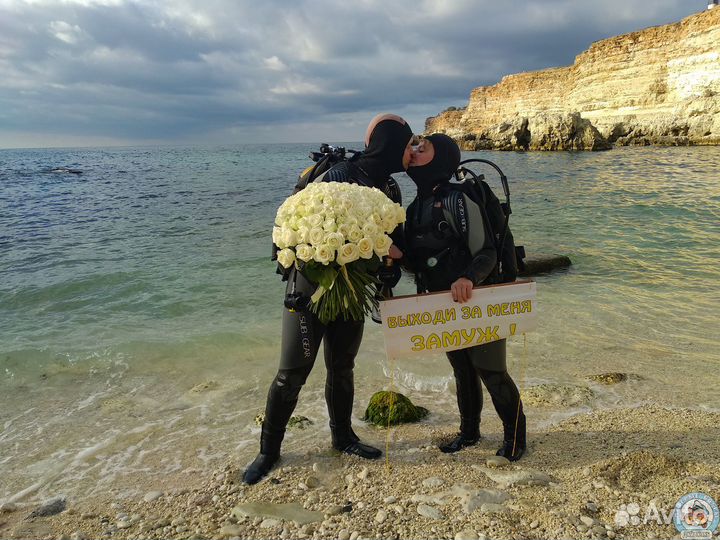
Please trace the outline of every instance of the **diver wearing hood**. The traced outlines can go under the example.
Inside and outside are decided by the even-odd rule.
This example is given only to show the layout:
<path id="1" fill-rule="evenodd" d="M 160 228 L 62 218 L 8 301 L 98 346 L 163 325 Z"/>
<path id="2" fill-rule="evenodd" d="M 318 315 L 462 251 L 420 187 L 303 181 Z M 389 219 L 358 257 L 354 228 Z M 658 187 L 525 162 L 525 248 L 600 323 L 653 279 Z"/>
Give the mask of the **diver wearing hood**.
<path id="1" fill-rule="evenodd" d="M 369 459 L 378 459 L 381 455 L 381 450 L 362 443 L 352 429 L 351 420 L 354 392 L 353 368 L 355 359 L 363 336 L 364 321 L 337 319 L 325 325 L 305 305 L 293 310 L 287 309 L 283 311 L 281 353 L 279 369 L 269 389 L 260 441 L 260 453 L 244 472 L 243 481 L 248 484 L 255 484 L 266 476 L 279 459 L 282 440 L 289 420 L 296 406 L 299 393 L 313 367 L 321 342 L 324 341 L 324 359 L 327 370 L 325 396 L 328 409 L 333 447 L 339 451 Z M 380 189 L 396 202 L 400 202 L 400 190 L 389 174 L 406 170 L 410 161 L 412 132 L 408 124 L 399 116 L 386 114 L 375 117 L 369 126 L 366 135 L 366 150 L 351 161 L 340 162 L 319 176 L 314 181 L 355 183 Z M 306 300 L 314 293 L 317 285 L 307 280 L 302 273 L 293 268 L 285 277 L 288 281 L 287 292 Z M 296 192 L 305 186 L 298 184 Z"/>
<path id="2" fill-rule="evenodd" d="M 462 303 L 470 299 L 473 287 L 491 282 L 495 268 L 497 256 L 492 239 L 492 231 L 487 230 L 479 206 L 459 190 L 451 188 L 450 181 L 461 160 L 459 147 L 451 138 L 443 134 L 432 134 L 420 143 L 407 173 L 419 189 L 417 195 L 408 208 L 405 229 L 406 260 L 415 275 L 419 293 L 450 290 L 454 301 Z M 507 371 L 505 339 L 446 353 L 454 372 L 457 390 L 457 400 L 461 419 L 459 435 L 451 442 L 440 446 L 441 451 L 451 453 L 476 443 L 480 437 L 479 426 L 482 406 L 481 378 L 504 425 L 504 443 L 496 453 L 513 461 L 521 458 L 526 446 L 526 423 L 518 389 Z"/>

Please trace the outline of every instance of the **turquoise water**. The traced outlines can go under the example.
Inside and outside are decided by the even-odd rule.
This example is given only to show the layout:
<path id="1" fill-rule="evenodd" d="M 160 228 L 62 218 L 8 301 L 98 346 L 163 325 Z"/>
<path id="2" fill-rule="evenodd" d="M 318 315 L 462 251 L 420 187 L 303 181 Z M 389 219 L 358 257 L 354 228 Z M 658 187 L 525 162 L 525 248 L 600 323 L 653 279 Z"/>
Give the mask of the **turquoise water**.
<path id="1" fill-rule="evenodd" d="M 0 151 L 0 473 L 0 500 L 40 498 L 72 483 L 86 497 L 111 486 L 132 491 L 139 473 L 151 479 L 216 465 L 227 459 L 249 460 L 257 445 L 257 428 L 251 420 L 263 407 L 266 390 L 276 368 L 283 289 L 269 259 L 269 235 L 276 208 L 292 190 L 297 173 L 310 163 L 307 156 L 313 145 L 254 145 L 217 148 L 151 148 Z M 539 331 L 510 343 L 511 369 L 523 389 L 540 384 L 588 385 L 585 376 L 610 370 L 636 374 L 627 384 L 597 389 L 591 402 L 529 410 L 534 426 L 582 408 L 639 404 L 650 402 L 720 410 L 718 335 L 720 256 L 720 148 L 626 148 L 603 153 L 466 153 L 495 160 L 510 178 L 514 214 L 511 223 L 517 241 L 530 253 L 562 253 L 574 260 L 570 271 L 538 277 Z M 452 428 L 456 418 L 449 366 L 442 357 L 387 364 L 378 326 L 368 323 L 357 369 L 357 417 L 371 392 L 392 382 L 417 400 L 433 403 L 438 410 L 431 421 Z M 324 368 L 317 365 L 303 393 L 298 411 L 318 421 L 310 434 L 288 434 L 288 451 L 327 431 L 322 392 Z M 414 193 L 406 176 L 399 176 L 407 204 Z M 58 171 L 58 167 L 81 170 L 82 174 Z M 408 282 L 399 291 L 413 290 Z"/>

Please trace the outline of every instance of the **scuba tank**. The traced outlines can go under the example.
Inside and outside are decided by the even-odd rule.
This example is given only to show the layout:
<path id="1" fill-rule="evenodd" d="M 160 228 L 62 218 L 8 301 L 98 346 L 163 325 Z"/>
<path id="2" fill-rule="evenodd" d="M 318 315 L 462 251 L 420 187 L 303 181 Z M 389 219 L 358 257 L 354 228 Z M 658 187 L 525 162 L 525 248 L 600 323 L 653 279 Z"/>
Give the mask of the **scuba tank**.
<path id="1" fill-rule="evenodd" d="M 480 207 L 486 227 L 491 231 L 497 254 L 497 268 L 498 282 L 514 282 L 520 270 L 524 268 L 525 251 L 523 246 L 516 246 L 509 225 L 509 219 L 512 212 L 510 202 L 510 192 L 507 177 L 496 164 L 488 160 L 476 158 L 472 158 L 460 162 L 459 168 L 454 175 L 459 182 L 450 186 L 457 186 L 464 192 Z M 471 163 L 479 163 L 489 165 L 499 174 L 500 180 L 505 198 L 505 202 L 500 202 L 486 181 L 484 174 L 477 174 L 466 166 Z"/>

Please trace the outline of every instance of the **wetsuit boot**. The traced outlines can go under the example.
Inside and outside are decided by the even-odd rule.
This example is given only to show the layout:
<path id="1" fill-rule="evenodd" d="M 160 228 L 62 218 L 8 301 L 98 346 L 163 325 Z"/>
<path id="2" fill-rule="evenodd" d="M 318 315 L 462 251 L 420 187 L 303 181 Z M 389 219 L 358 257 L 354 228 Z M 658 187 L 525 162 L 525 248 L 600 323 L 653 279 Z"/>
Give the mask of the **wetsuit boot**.
<path id="1" fill-rule="evenodd" d="M 351 455 L 355 455 L 367 459 L 377 459 L 383 453 L 378 449 L 366 444 L 362 443 L 351 427 L 351 420 L 354 397 L 354 360 L 362 338 L 363 326 L 363 321 L 337 321 L 327 329 L 325 337 L 325 359 L 327 370 L 325 390 L 325 396 L 329 414 L 333 448 Z"/>
<path id="2" fill-rule="evenodd" d="M 477 374 L 468 355 L 465 350 L 459 350 L 447 354 L 453 369 L 455 377 L 458 408 L 460 412 L 460 433 L 449 443 L 439 445 L 440 451 L 444 453 L 453 453 L 469 446 L 475 445 L 480 439 L 479 425 L 482 406 L 482 391 Z"/>
<path id="3" fill-rule="evenodd" d="M 337 438 L 333 434 L 333 447 L 342 452 L 350 455 L 354 455 L 366 459 L 376 459 L 380 458 L 382 454 L 381 450 L 370 445 L 361 442 L 359 438 L 351 428 L 349 432 L 342 438 Z"/>
<path id="4" fill-rule="evenodd" d="M 511 461 L 516 461 L 520 459 L 526 450 L 526 422 L 524 413 L 521 411 L 516 423 L 512 423 L 504 424 L 504 435 L 503 446 L 497 451 L 496 455 L 504 457 Z"/>
<path id="5" fill-rule="evenodd" d="M 276 434 L 270 433 L 263 427 L 261 434 L 261 450 L 252 463 L 248 466 L 243 475 L 243 482 L 250 485 L 255 484 L 265 477 L 269 473 L 280 458 L 280 447 L 283 437 Z"/>
<path id="6" fill-rule="evenodd" d="M 243 481 L 247 484 L 255 484 L 267 475 L 279 459 L 281 446 L 284 436 L 287 424 L 297 404 L 299 393 L 313 365 L 290 369 L 280 369 L 272 383 L 269 389 L 264 419 L 261 433 L 260 452 L 243 474 Z"/>
<path id="7" fill-rule="evenodd" d="M 521 458 L 526 448 L 526 420 L 517 387 L 507 371 L 499 372 L 481 369 L 479 371 L 483 381 L 491 396 L 496 410 L 503 423 L 503 446 L 497 451 L 496 455 L 504 457 L 511 461 L 516 461 Z"/>

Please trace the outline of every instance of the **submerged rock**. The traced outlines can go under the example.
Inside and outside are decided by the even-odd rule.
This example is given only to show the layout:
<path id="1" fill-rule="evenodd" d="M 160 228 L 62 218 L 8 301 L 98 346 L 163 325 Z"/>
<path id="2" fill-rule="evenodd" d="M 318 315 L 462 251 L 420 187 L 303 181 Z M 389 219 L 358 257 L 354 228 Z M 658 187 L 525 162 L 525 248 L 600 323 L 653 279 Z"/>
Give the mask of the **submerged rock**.
<path id="1" fill-rule="evenodd" d="M 399 393 L 390 391 L 381 391 L 375 393 L 371 398 L 365 413 L 364 420 L 373 424 L 384 427 L 406 423 L 416 422 L 428 415 L 429 411 L 422 407 L 416 406 L 405 396 Z"/>
<path id="2" fill-rule="evenodd" d="M 287 426 L 289 428 L 304 429 L 311 425 L 313 425 L 313 421 L 306 417 L 301 415 L 291 416 Z M 256 415 L 254 419 L 255 425 L 262 426 L 265 417 L 264 413 L 259 413 L 261 414 Z"/>
<path id="3" fill-rule="evenodd" d="M 195 385 L 189 392 L 197 394 L 206 392 L 216 390 L 221 386 L 217 381 L 213 380 L 209 380 Z"/>
<path id="4" fill-rule="evenodd" d="M 616 384 L 623 381 L 627 380 L 628 376 L 627 374 L 618 372 L 608 372 L 610 373 L 605 373 L 593 375 L 588 376 L 587 378 L 592 381 L 603 384 L 608 385 Z"/>
<path id="5" fill-rule="evenodd" d="M 32 512 L 29 516 L 29 518 L 53 516 L 62 512 L 66 509 L 66 501 L 65 497 L 57 497 L 47 501 Z"/>
<path id="6" fill-rule="evenodd" d="M 527 389 L 523 396 L 523 402 L 535 406 L 561 406 L 563 407 L 587 405 L 592 401 L 595 395 L 590 388 L 583 386 L 556 384 L 541 384 Z"/>
<path id="7" fill-rule="evenodd" d="M 5 513 L 10 513 L 15 512 L 18 508 L 18 506 L 14 503 L 9 502 L 5 502 L 5 503 L 0 504 L 0 514 Z"/>

